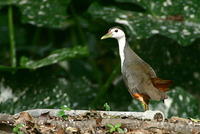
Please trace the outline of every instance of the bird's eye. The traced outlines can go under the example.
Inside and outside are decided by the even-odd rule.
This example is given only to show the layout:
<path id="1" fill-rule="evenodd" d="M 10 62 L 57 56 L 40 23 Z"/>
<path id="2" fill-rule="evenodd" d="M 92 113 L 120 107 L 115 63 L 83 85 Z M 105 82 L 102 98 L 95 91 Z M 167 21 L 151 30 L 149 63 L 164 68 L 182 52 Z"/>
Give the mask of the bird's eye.
<path id="1" fill-rule="evenodd" d="M 118 30 L 115 30 L 115 32 L 118 32 Z"/>

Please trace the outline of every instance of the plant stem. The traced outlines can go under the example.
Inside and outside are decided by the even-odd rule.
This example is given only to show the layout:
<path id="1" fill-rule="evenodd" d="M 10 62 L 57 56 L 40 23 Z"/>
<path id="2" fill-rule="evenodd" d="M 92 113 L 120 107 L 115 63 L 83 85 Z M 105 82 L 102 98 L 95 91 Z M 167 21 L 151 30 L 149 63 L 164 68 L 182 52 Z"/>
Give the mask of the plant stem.
<path id="1" fill-rule="evenodd" d="M 15 45 L 14 34 L 13 19 L 13 13 L 11 4 L 8 8 L 8 16 L 9 30 L 10 41 L 10 45 L 11 59 L 11 65 L 12 67 L 16 67 L 16 52 Z"/>
<path id="2" fill-rule="evenodd" d="M 76 32 L 74 27 L 71 27 L 70 31 L 71 35 L 71 39 L 74 46 L 78 46 L 79 45 L 77 41 L 77 39 Z"/>
<path id="3" fill-rule="evenodd" d="M 33 45 L 38 45 L 38 40 L 40 36 L 41 30 L 40 28 L 36 28 L 36 30 L 33 36 L 32 41 L 32 45 L 35 46 Z"/>
<path id="4" fill-rule="evenodd" d="M 102 83 L 102 77 L 100 72 L 94 60 L 94 58 L 93 60 L 90 56 L 89 60 L 89 64 L 90 62 L 92 69 L 93 67 L 93 73 L 97 80 L 99 87 L 102 87 L 103 83 L 102 85 L 103 81 Z"/>
<path id="5" fill-rule="evenodd" d="M 83 31 L 80 24 L 78 19 L 78 15 L 77 15 L 75 10 L 74 9 L 73 3 L 71 3 L 70 8 L 70 10 L 75 21 L 76 27 L 78 31 L 80 38 L 80 40 L 83 45 L 88 45 L 86 43 L 86 39 Z"/>
<path id="6" fill-rule="evenodd" d="M 92 101 L 91 107 L 93 108 L 97 107 L 96 106 L 107 91 L 110 86 L 111 85 L 113 81 L 119 73 L 120 71 L 120 64 L 117 66 L 116 67 L 113 71 L 109 78 L 108 79 L 105 84 L 99 92 L 97 96 L 93 102 Z"/>

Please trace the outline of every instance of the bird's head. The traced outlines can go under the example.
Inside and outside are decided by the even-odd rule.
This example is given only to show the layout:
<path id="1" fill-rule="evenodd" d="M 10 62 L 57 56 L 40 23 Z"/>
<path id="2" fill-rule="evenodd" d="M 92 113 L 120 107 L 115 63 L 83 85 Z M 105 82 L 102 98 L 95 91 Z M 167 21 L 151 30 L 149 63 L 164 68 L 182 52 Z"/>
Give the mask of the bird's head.
<path id="1" fill-rule="evenodd" d="M 109 29 L 107 34 L 101 37 L 101 39 L 113 38 L 118 39 L 125 37 L 125 34 L 122 28 L 118 26 L 114 27 L 113 27 Z"/>

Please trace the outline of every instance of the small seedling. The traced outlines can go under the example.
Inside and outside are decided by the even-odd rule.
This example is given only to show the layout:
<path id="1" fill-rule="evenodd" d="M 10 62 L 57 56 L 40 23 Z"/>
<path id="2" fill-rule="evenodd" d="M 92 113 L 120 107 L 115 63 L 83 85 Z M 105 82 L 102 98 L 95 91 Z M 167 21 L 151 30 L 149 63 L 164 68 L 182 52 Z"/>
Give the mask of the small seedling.
<path id="1" fill-rule="evenodd" d="M 22 125 L 24 124 L 19 124 L 13 128 L 13 133 L 22 134 L 24 133 L 19 129 L 24 126 Z"/>
<path id="2" fill-rule="evenodd" d="M 110 133 L 112 133 L 116 131 L 118 131 L 120 133 L 124 133 L 124 131 L 120 128 L 121 126 L 121 124 L 117 124 L 114 126 L 110 124 L 107 124 L 108 127 L 110 127 Z"/>
<path id="3" fill-rule="evenodd" d="M 106 102 L 103 106 L 103 107 L 106 111 L 110 111 L 110 107 Z"/>
<path id="4" fill-rule="evenodd" d="M 192 118 L 189 119 L 195 122 L 200 122 L 200 120 Z"/>
<path id="5" fill-rule="evenodd" d="M 65 116 L 65 109 L 67 111 L 71 111 L 71 109 L 65 105 L 64 104 L 61 108 L 61 109 L 58 114 L 59 117 L 61 117 L 66 120 L 67 116 L 66 114 Z"/>

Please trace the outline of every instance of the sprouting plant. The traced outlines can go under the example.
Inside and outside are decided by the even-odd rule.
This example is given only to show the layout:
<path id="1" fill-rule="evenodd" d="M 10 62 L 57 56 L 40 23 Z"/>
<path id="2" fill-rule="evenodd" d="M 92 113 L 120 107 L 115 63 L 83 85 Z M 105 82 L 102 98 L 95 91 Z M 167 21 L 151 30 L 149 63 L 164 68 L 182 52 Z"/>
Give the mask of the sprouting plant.
<path id="1" fill-rule="evenodd" d="M 103 107 L 106 111 L 110 111 L 110 107 L 106 102 L 103 106 Z"/>
<path id="2" fill-rule="evenodd" d="M 24 126 L 22 125 L 24 124 L 19 124 L 13 128 L 13 133 L 22 134 L 24 133 L 19 129 Z"/>
<path id="3" fill-rule="evenodd" d="M 114 126 L 110 124 L 107 124 L 108 127 L 110 127 L 110 133 L 112 133 L 116 131 L 118 131 L 120 133 L 124 133 L 124 131 L 120 128 L 121 126 L 121 124 L 117 124 Z"/>
<path id="4" fill-rule="evenodd" d="M 200 120 L 192 118 L 189 119 L 195 122 L 200 122 Z"/>
<path id="5" fill-rule="evenodd" d="M 65 116 L 65 109 L 67 111 L 71 111 L 71 109 L 65 105 L 63 105 L 62 107 L 61 105 L 61 110 L 59 111 L 58 116 L 61 117 L 66 120 L 67 116 L 66 114 Z"/>

